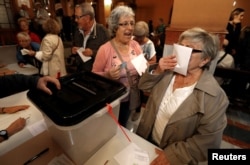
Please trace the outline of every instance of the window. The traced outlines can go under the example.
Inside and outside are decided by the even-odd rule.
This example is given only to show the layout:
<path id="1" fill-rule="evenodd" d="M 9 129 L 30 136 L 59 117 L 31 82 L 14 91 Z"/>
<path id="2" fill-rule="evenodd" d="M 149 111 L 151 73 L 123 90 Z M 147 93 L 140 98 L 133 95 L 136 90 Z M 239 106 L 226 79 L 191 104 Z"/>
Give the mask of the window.
<path id="1" fill-rule="evenodd" d="M 10 0 L 0 0 L 0 28 L 5 29 L 13 29 L 15 28 L 15 24 L 13 19 L 14 17 L 13 18 L 13 13 L 11 7 Z"/>

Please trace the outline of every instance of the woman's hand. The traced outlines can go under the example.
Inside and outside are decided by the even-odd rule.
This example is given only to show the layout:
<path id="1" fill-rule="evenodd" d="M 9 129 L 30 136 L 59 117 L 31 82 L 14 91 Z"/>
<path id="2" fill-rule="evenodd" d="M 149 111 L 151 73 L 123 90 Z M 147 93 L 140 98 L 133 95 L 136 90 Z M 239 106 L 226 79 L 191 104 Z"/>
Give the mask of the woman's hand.
<path id="1" fill-rule="evenodd" d="M 112 67 L 109 71 L 108 73 L 110 78 L 115 79 L 116 80 L 120 78 L 120 67 L 118 66 L 114 67 Z"/>
<path id="2" fill-rule="evenodd" d="M 2 113 L 6 113 L 10 114 L 15 113 L 19 111 L 25 110 L 29 108 L 31 106 L 27 105 L 20 105 L 16 106 L 5 107 L 2 109 Z"/>
<path id="3" fill-rule="evenodd" d="M 164 152 L 156 148 L 155 149 L 156 154 L 158 154 L 158 156 L 149 164 L 152 165 L 170 165 L 170 163 L 167 159 Z"/>
<path id="4" fill-rule="evenodd" d="M 173 70 L 177 64 L 176 56 L 174 55 L 170 55 L 172 56 L 165 56 L 160 59 L 159 62 L 158 66 L 156 70 L 157 73 L 161 73 L 165 71 L 166 70 Z"/>
<path id="5" fill-rule="evenodd" d="M 31 56 L 35 56 L 36 52 L 32 50 L 29 50 L 28 55 Z"/>

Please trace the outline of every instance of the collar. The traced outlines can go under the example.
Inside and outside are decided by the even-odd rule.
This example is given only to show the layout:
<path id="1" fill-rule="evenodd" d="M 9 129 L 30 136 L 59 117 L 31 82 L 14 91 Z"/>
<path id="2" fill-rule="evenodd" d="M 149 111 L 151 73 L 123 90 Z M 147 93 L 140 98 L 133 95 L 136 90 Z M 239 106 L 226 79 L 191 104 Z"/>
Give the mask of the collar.
<path id="1" fill-rule="evenodd" d="M 90 34 L 86 34 L 89 35 L 91 35 L 93 32 L 93 39 L 97 38 L 96 37 L 96 23 L 94 20 L 94 22 L 89 33 Z M 81 29 L 79 29 L 79 32 L 84 36 L 87 36 L 85 35 L 84 35 L 84 31 Z"/>

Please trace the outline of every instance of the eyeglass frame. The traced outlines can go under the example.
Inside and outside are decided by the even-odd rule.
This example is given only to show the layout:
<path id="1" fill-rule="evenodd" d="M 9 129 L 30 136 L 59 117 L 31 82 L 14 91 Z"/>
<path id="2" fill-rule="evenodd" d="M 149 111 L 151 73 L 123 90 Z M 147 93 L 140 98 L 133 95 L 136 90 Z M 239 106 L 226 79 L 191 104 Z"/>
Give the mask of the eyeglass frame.
<path id="1" fill-rule="evenodd" d="M 192 53 L 202 53 L 203 51 L 204 50 L 200 50 L 192 48 Z"/>
<path id="2" fill-rule="evenodd" d="M 77 15 L 73 15 L 76 17 L 74 18 L 78 20 L 85 16 L 89 14 L 84 14 L 80 16 Z"/>
<path id="3" fill-rule="evenodd" d="M 135 22 L 133 21 L 130 22 L 118 23 L 119 26 L 124 27 L 128 27 L 129 25 L 133 27 L 135 26 Z"/>

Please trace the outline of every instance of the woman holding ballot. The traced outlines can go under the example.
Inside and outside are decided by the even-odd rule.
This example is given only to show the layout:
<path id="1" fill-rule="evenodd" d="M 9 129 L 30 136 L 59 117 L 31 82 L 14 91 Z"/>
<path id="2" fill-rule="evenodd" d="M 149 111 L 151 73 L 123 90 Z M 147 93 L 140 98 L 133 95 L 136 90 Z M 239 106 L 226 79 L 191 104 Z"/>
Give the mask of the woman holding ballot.
<path id="1" fill-rule="evenodd" d="M 94 62 L 92 72 L 102 75 L 111 79 L 118 80 L 128 87 L 134 86 L 138 90 L 137 85 L 139 77 L 138 73 L 135 68 L 131 62 L 131 60 L 135 58 L 142 53 L 141 47 L 136 41 L 132 40 L 135 22 L 134 14 L 133 10 L 129 7 L 125 6 L 119 6 L 112 10 L 108 22 L 108 26 L 111 33 L 112 39 L 100 47 L 97 53 L 96 58 Z M 137 99 L 131 100 L 127 97 L 122 100 L 120 106 L 119 121 L 121 125 L 125 127 L 131 110 L 137 109 L 130 105 L 137 104 L 140 106 L 140 103 L 136 102 L 131 103 Z"/>
<path id="2" fill-rule="evenodd" d="M 227 124 L 227 121 L 225 112 L 229 103 L 228 98 L 213 76 L 208 70 L 211 61 L 216 57 L 218 49 L 218 39 L 201 28 L 193 28 L 185 31 L 180 35 L 178 44 L 190 50 L 191 57 L 188 64 L 186 76 L 175 71 L 174 70 L 177 64 L 176 54 L 165 56 L 160 59 L 158 64 L 150 66 L 140 79 L 139 84 L 139 89 L 150 93 L 145 110 L 141 119 L 137 130 L 137 134 L 150 141 L 160 147 L 162 151 L 157 150 L 158 156 L 150 165 L 169 164 L 198 164 L 198 162 L 206 161 L 208 148 L 219 148 L 222 138 L 223 132 Z"/>

